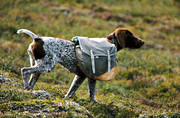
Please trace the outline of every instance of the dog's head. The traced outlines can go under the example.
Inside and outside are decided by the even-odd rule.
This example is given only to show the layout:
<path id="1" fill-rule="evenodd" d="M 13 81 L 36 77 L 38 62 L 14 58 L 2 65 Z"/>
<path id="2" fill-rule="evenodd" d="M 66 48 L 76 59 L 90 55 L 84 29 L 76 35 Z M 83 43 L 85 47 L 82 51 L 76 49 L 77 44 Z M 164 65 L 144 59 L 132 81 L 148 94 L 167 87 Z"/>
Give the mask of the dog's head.
<path id="1" fill-rule="evenodd" d="M 123 48 L 127 48 L 134 49 L 140 48 L 144 43 L 144 41 L 140 40 L 142 39 L 139 39 L 133 35 L 134 34 L 129 31 L 129 30 L 121 28 L 119 28 L 114 31 L 114 32 L 107 36 L 108 41 L 116 45 L 118 51 L 119 50 Z"/>

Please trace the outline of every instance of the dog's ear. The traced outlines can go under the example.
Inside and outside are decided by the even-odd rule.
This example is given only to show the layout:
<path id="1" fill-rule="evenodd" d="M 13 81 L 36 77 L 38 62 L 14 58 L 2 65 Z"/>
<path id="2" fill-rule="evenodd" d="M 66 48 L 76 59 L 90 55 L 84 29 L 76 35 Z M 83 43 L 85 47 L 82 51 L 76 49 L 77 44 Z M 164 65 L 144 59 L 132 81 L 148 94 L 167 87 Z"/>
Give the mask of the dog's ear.
<path id="1" fill-rule="evenodd" d="M 111 43 L 115 44 L 117 48 L 117 50 L 119 50 L 123 48 L 125 48 L 125 38 L 123 33 L 121 29 L 116 29 L 116 30 L 107 36 L 108 41 Z"/>
<path id="2" fill-rule="evenodd" d="M 114 37 L 114 32 L 113 32 L 107 36 L 108 41 L 109 40 L 112 40 Z"/>
<path id="3" fill-rule="evenodd" d="M 106 37 L 108 41 L 108 42 L 113 43 L 115 43 L 113 41 L 114 37 L 115 39 L 114 32 L 113 32 Z"/>
<path id="4" fill-rule="evenodd" d="M 115 33 L 114 34 L 118 43 L 118 50 L 123 49 L 121 48 L 125 48 L 125 44 L 126 36 L 124 31 L 119 29 L 120 30 L 115 30 Z"/>

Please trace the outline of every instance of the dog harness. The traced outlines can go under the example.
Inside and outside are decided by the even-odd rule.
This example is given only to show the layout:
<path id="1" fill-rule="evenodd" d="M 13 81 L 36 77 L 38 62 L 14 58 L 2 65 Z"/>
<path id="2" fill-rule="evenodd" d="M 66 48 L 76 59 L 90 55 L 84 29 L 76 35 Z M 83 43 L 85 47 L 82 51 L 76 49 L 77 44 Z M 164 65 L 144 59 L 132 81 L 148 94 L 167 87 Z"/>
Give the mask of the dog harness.
<path id="1" fill-rule="evenodd" d="M 80 56 L 76 58 L 81 58 L 80 65 L 83 66 L 84 66 L 82 70 L 88 70 L 90 66 L 91 68 L 91 72 L 89 69 L 88 74 L 91 76 L 99 76 L 105 73 L 106 72 L 110 73 L 111 68 L 113 68 L 116 64 L 116 55 L 117 49 L 115 45 L 108 42 L 106 38 L 96 38 L 80 37 L 78 36 L 72 39 L 76 42 L 74 43 L 79 45 L 75 46 L 80 49 L 81 53 L 81 55 L 78 51 L 77 53 L 79 53 L 75 55 Z M 77 41 L 78 39 L 78 43 Z M 84 63 L 81 63 L 82 62 Z"/>

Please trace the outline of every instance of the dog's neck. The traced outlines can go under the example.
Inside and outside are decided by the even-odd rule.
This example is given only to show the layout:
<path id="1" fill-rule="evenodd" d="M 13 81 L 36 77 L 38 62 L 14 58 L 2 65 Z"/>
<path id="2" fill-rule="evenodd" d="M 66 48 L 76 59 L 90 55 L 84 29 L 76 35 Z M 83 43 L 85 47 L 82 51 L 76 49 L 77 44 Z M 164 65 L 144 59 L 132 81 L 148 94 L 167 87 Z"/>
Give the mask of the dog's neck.
<path id="1" fill-rule="evenodd" d="M 122 47 L 116 38 L 114 38 L 110 40 L 107 38 L 108 42 L 109 42 L 115 45 L 117 49 L 118 52 L 119 50 L 123 49 L 123 45 Z"/>

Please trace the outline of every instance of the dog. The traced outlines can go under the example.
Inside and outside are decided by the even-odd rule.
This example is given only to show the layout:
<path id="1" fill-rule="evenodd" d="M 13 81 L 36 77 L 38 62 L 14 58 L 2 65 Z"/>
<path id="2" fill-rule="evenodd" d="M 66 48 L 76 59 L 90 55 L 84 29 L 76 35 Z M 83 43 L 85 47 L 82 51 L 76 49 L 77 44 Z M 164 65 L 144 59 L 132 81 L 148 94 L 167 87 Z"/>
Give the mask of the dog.
<path id="1" fill-rule="evenodd" d="M 67 40 L 51 37 L 40 37 L 30 31 L 26 29 L 21 29 L 17 31 L 18 34 L 23 33 L 24 33 L 28 35 L 33 38 L 33 41 L 29 46 L 27 50 L 29 56 L 30 62 L 31 67 L 23 67 L 21 70 L 22 77 L 24 85 L 24 89 L 28 90 L 33 88 L 39 77 L 42 73 L 50 72 L 55 66 L 57 62 L 59 63 L 71 72 L 75 74 L 75 76 L 71 85 L 66 95 L 64 96 L 67 98 L 71 98 L 79 87 L 83 82 L 85 80 L 86 76 L 77 65 L 77 60 L 75 52 L 75 44 L 72 42 Z M 129 29 L 118 28 L 112 33 L 106 37 L 106 39 L 117 47 L 117 51 L 119 51 L 124 48 L 136 49 L 141 47 L 144 43 L 144 41 L 134 36 L 133 33 L 128 30 Z M 95 90 L 96 80 L 92 78 L 88 78 L 88 82 L 89 90 L 90 100 L 95 101 Z M 28 79 L 29 76 L 31 76 L 29 80 L 28 82 Z"/>

